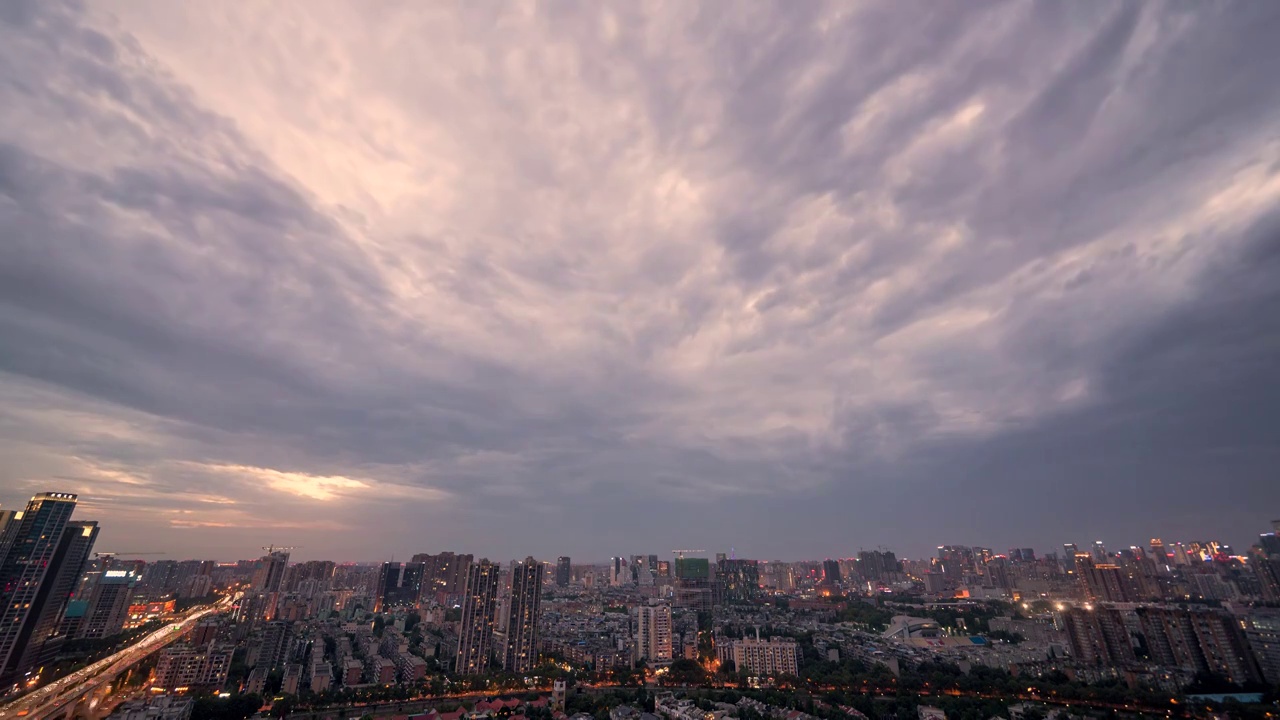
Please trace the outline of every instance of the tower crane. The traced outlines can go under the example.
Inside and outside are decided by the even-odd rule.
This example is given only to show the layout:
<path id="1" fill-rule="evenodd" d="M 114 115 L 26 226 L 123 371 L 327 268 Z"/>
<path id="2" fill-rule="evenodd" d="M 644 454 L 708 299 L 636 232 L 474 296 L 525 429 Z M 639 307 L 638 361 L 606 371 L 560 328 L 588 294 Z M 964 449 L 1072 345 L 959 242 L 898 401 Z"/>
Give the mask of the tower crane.
<path id="1" fill-rule="evenodd" d="M 105 556 L 114 557 L 128 557 L 158 555 L 166 555 L 169 553 L 163 552 L 136 552 L 114 551 L 99 551 L 94 553 L 94 557 L 101 557 Z"/>

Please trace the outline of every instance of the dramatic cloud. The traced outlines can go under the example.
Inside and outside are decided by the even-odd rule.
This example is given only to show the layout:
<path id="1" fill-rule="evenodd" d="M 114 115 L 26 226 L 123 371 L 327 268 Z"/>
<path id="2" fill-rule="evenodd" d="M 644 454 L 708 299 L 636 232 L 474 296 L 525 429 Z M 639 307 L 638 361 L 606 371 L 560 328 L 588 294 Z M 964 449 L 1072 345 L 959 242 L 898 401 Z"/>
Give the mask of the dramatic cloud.
<path id="1" fill-rule="evenodd" d="M 100 5 L 30 0 L 0 4 L 0 446 L 0 496 L 8 505 L 44 488 L 81 492 L 107 543 L 164 548 L 182 556 L 247 557 L 260 543 L 302 545 L 301 555 L 353 559 L 453 548 L 501 557 L 662 552 L 691 543 L 765 557 L 836 555 L 883 543 L 916 554 L 942 542 L 1049 547 L 1068 541 L 1139 542 L 1154 534 L 1248 543 L 1280 506 L 1280 93 L 1269 91 L 1280 71 L 1280 8 L 1268 3 L 1153 5 L 850 3 L 541 3 L 398 4 L 345 2 L 186 4 L 144 1 Z"/>

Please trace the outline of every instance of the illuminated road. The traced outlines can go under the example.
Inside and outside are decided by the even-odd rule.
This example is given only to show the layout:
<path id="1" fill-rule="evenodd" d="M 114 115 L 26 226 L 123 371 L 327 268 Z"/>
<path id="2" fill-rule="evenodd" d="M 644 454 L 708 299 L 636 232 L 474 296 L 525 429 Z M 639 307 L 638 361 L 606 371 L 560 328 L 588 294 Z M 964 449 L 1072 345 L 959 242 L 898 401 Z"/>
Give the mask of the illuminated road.
<path id="1" fill-rule="evenodd" d="M 194 610 L 181 619 L 152 632 L 130 646 L 0 707 L 0 720 L 9 720 L 20 717 L 30 720 L 39 720 L 53 715 L 69 704 L 101 687 L 160 648 L 175 641 L 194 623 L 206 616 L 227 610 L 232 600 L 228 596 L 215 605 Z"/>

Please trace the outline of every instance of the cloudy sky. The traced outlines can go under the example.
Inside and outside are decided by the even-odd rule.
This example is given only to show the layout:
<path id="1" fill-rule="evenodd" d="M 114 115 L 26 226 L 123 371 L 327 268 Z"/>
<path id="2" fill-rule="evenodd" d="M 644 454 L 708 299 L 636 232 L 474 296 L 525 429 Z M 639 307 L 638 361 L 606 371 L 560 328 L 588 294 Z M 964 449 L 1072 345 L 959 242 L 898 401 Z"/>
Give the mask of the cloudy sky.
<path id="1" fill-rule="evenodd" d="M 270 543 L 301 546 L 294 556 L 369 560 L 451 548 L 499 557 L 568 554 L 585 559 L 695 547 L 765 558 L 831 557 L 883 545 L 917 557 L 942 542 L 1050 550 L 1064 542 L 1222 539 L 1246 547 L 1280 510 L 1280 3 L 587 2 L 76 2 L 17 0 L 0 3 L 0 495 L 8 508 L 45 489 L 81 493 L 79 518 L 103 521 L 101 549 L 231 559 Z"/>

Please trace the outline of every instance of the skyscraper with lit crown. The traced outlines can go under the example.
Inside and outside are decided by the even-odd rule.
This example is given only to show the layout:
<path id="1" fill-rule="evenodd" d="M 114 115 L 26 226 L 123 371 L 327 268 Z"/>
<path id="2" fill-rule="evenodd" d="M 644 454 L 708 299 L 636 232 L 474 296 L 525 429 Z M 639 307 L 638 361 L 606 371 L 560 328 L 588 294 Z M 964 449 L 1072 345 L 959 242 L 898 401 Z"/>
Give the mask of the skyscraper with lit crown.
<path id="1" fill-rule="evenodd" d="M 32 604 L 29 630 L 19 641 L 19 647 L 25 647 L 16 665 L 16 674 L 23 675 L 49 665 L 55 658 L 65 639 L 58 631 L 71 596 L 87 564 L 99 530 L 97 522 L 67 522 L 45 578 Z"/>
<path id="2" fill-rule="evenodd" d="M 57 571 L 53 561 L 62 541 L 64 531 L 76 506 L 76 494 L 46 492 L 32 497 L 21 516 L 15 515 L 10 522 L 17 524 L 5 531 L 6 548 L 0 562 L 0 683 L 12 680 L 40 613 L 37 600 L 43 586 Z"/>

